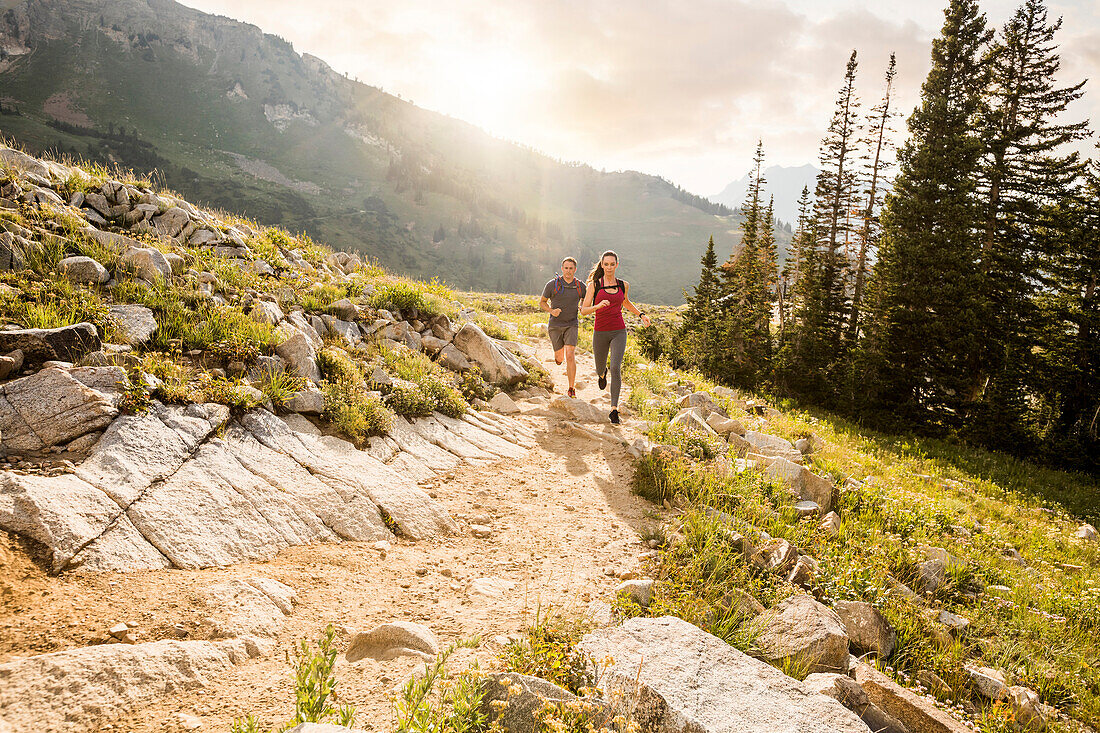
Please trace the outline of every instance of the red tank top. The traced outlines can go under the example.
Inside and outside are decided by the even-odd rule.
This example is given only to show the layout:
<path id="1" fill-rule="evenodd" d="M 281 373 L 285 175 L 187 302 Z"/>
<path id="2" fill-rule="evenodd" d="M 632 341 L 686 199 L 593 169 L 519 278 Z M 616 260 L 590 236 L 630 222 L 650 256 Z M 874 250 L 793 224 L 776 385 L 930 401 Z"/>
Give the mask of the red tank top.
<path id="1" fill-rule="evenodd" d="M 622 312 L 622 306 L 626 296 L 620 280 L 617 290 L 610 293 L 606 291 L 607 286 L 599 286 L 593 299 L 593 306 L 604 300 L 609 301 L 610 305 L 603 308 L 595 313 L 594 331 L 612 331 L 625 329 L 625 324 Z"/>

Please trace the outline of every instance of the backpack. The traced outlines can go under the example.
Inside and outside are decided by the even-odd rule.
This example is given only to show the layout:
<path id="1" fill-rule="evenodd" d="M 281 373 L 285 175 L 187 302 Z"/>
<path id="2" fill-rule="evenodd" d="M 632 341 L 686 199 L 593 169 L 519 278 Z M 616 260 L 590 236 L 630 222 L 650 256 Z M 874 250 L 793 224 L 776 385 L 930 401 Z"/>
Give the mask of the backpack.
<path id="1" fill-rule="evenodd" d="M 562 276 L 558 275 L 555 279 L 555 284 L 553 292 L 555 296 L 561 293 L 566 286 L 566 284 Z M 575 277 L 573 287 L 577 290 L 578 297 L 583 297 L 582 289 L 584 286 L 580 279 Z"/>

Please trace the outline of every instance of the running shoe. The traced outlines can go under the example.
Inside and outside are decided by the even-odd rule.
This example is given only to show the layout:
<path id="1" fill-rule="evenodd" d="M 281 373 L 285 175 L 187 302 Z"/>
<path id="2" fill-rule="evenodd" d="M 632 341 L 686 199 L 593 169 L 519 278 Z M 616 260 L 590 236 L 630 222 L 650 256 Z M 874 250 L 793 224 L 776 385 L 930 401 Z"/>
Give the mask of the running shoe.
<path id="1" fill-rule="evenodd" d="M 616 425 L 620 424 L 620 420 L 618 411 L 616 409 L 611 411 L 609 417 L 611 423 Z"/>
<path id="2" fill-rule="evenodd" d="M 598 385 L 601 390 L 606 388 L 607 384 L 607 380 L 606 375 L 598 375 Z"/>
<path id="3" fill-rule="evenodd" d="M 577 397 L 576 396 L 575 388 L 569 388 L 568 391 L 568 397 L 573 398 Z"/>

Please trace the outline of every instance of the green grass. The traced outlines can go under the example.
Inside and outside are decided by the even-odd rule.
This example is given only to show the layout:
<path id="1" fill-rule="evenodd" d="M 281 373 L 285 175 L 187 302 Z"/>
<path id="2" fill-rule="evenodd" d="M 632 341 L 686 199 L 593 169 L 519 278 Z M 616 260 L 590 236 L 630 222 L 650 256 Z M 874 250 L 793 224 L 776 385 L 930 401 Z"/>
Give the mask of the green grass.
<path id="1" fill-rule="evenodd" d="M 597 677 L 595 663 L 575 647 L 588 628 L 582 622 L 549 608 L 536 609 L 534 620 L 523 629 L 521 638 L 508 644 L 499 654 L 506 671 L 539 677 L 554 683 L 576 694 L 595 685 Z"/>
<path id="2" fill-rule="evenodd" d="M 394 414 L 379 398 L 371 395 L 362 383 L 346 379 L 338 379 L 334 381 L 326 380 L 322 381 L 322 390 L 325 404 L 323 417 L 355 444 L 360 447 L 366 444 L 370 437 L 388 433 Z"/>

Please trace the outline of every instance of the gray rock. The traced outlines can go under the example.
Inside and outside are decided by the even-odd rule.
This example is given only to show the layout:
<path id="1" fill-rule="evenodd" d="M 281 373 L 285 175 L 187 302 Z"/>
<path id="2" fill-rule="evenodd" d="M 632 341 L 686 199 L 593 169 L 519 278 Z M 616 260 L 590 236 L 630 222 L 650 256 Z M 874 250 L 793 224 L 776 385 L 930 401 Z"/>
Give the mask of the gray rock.
<path id="1" fill-rule="evenodd" d="M 323 413 L 325 405 L 324 396 L 320 390 L 312 386 L 295 393 L 286 402 L 286 409 L 296 413 L 310 414 L 319 415 Z"/>
<path id="2" fill-rule="evenodd" d="M 477 364 L 488 381 L 496 384 L 513 385 L 527 378 L 528 372 L 513 354 L 500 346 L 474 323 L 466 323 L 454 336 L 453 343 L 471 362 Z"/>
<path id="3" fill-rule="evenodd" d="M 179 235 L 189 222 L 189 216 L 186 210 L 177 206 L 173 206 L 165 211 L 161 214 L 152 218 L 152 222 L 158 233 L 169 238 L 173 238 Z"/>
<path id="4" fill-rule="evenodd" d="M 4 695 L 0 697 L 0 718 L 17 730 L 54 731 L 74 730 L 74 721 L 79 721 L 80 729 L 98 728 L 102 724 L 162 700 L 181 696 L 205 687 L 227 674 L 237 665 L 260 653 L 260 646 L 252 641 L 235 639 L 221 642 L 166 640 L 142 644 L 105 644 L 20 658 L 0 664 L 0 677 L 4 682 Z"/>
<path id="5" fill-rule="evenodd" d="M 489 400 L 489 404 L 492 409 L 503 414 L 515 414 L 520 412 L 519 406 L 512 400 L 510 396 L 503 392 L 498 392 Z"/>
<path id="6" fill-rule="evenodd" d="M 22 366 L 34 368 L 46 361 L 55 360 L 77 363 L 85 354 L 101 349 L 100 337 L 94 324 L 86 322 L 52 329 L 19 329 L 7 331 L 0 331 L 0 353 L 7 354 L 15 350 L 22 352 L 24 362 Z"/>
<path id="7" fill-rule="evenodd" d="M 753 447 L 753 451 L 763 455 L 781 457 L 796 463 L 802 461 L 802 455 L 790 442 L 785 439 L 756 431 L 747 430 L 743 436 Z"/>
<path id="8" fill-rule="evenodd" d="M 711 437 L 717 437 L 718 433 L 710 426 L 704 418 L 702 409 L 698 407 L 689 407 L 682 408 L 669 422 L 669 426 L 677 428 L 681 430 L 692 432 L 698 432 Z"/>
<path id="9" fill-rule="evenodd" d="M 1020 686 L 1010 686 L 1007 691 L 1007 699 L 1012 708 L 1015 722 L 1021 730 L 1040 731 L 1046 728 L 1047 722 L 1040 699 L 1037 693 L 1028 688 Z"/>
<path id="10" fill-rule="evenodd" d="M 296 596 L 292 588 L 276 581 L 265 578 L 254 578 L 247 581 L 234 579 L 215 584 L 206 591 L 206 602 L 209 624 L 214 637 L 238 637 L 250 635 L 275 636 L 284 624 L 286 616 L 291 613 Z"/>
<path id="11" fill-rule="evenodd" d="M 937 620 L 948 627 L 954 634 L 959 635 L 965 633 L 970 623 L 967 619 L 959 615 L 946 610 L 941 610 L 937 616 Z"/>
<path id="12" fill-rule="evenodd" d="M 843 623 L 836 613 L 807 595 L 799 594 L 788 598 L 760 617 L 761 632 L 757 639 L 766 660 L 775 663 L 788 659 L 807 666 L 813 672 L 833 672 L 844 673 L 848 670 L 849 642 Z"/>
<path id="13" fill-rule="evenodd" d="M 803 500 L 813 501 L 819 505 L 822 511 L 827 512 L 831 510 L 833 491 L 834 487 L 832 482 L 817 475 L 800 465 L 782 457 L 774 457 L 770 462 L 765 471 L 765 477 L 773 482 L 786 486 L 792 494 Z"/>
<path id="14" fill-rule="evenodd" d="M 66 371 L 59 369 L 45 369 L 37 373 L 5 384 L 0 395 L 0 439 L 5 447 L 16 452 L 37 451 L 56 445 L 65 444 L 89 432 L 101 430 L 109 424 L 118 413 L 117 408 L 102 394 L 83 385 Z"/>
<path id="15" fill-rule="evenodd" d="M 1008 684 L 1003 674 L 997 670 L 972 664 L 964 665 L 964 669 L 974 687 L 981 696 L 994 702 L 1005 699 L 1008 694 Z"/>
<path id="16" fill-rule="evenodd" d="M 576 422 L 603 423 L 608 420 L 608 414 L 603 410 L 582 399 L 563 396 L 553 399 L 549 406 L 551 410 L 565 415 Z"/>
<path id="17" fill-rule="evenodd" d="M 126 344 L 136 345 L 146 342 L 155 331 L 158 325 L 151 309 L 140 305 L 112 305 L 109 310 L 117 325 L 117 330 Z"/>
<path id="18" fill-rule="evenodd" d="M 261 300 L 257 300 L 253 302 L 249 315 L 252 319 L 260 323 L 268 324 L 273 326 L 279 323 L 283 318 L 283 313 L 277 303 L 271 301 Z"/>
<path id="19" fill-rule="evenodd" d="M 837 700 L 848 709 L 856 713 L 874 733 L 910 733 L 904 724 L 887 714 L 871 702 L 865 691 L 850 677 L 834 673 L 815 673 L 808 676 L 803 682 L 804 688 L 809 692 L 827 695 Z"/>
<path id="20" fill-rule="evenodd" d="M 740 436 L 745 433 L 745 429 L 742 423 L 737 420 L 727 418 L 716 412 L 712 412 L 706 419 L 707 424 L 717 433 L 722 436 L 735 435 Z"/>
<path id="21" fill-rule="evenodd" d="M 172 273 L 171 265 L 159 250 L 147 247 L 136 247 L 127 251 L 119 261 L 119 268 L 132 274 L 141 279 L 151 283 L 157 280 L 170 277 Z"/>
<path id="22" fill-rule="evenodd" d="M 317 354 L 317 349 L 314 339 L 300 327 L 296 326 L 288 320 L 280 323 L 276 329 L 276 333 L 282 340 L 276 347 L 276 353 L 286 361 L 290 374 L 306 379 L 315 384 L 319 384 L 322 376 L 316 360 Z"/>
<path id="23" fill-rule="evenodd" d="M 871 702 L 888 714 L 902 723 L 913 733 L 967 733 L 971 729 L 936 706 L 932 701 L 903 687 L 865 663 L 858 663 L 855 669 L 857 682 L 867 694 Z"/>
<path id="24" fill-rule="evenodd" d="M 547 704 L 567 706 L 572 710 L 582 711 L 592 723 L 594 730 L 599 730 L 612 716 L 609 706 L 599 700 L 579 697 L 554 684 L 536 677 L 514 673 L 490 673 L 484 679 L 484 696 L 481 709 L 490 725 L 497 724 L 501 730 L 511 733 L 538 733 L 543 729 L 540 716 Z"/>
<path id="25" fill-rule="evenodd" d="M 470 370 L 472 366 L 468 359 L 451 343 L 449 343 L 440 350 L 437 359 L 444 367 L 456 372 L 464 372 Z"/>
<path id="26" fill-rule="evenodd" d="M 866 651 L 874 651 L 882 659 L 888 658 L 894 650 L 897 636 L 895 630 L 876 608 L 869 603 L 853 601 L 837 601 L 834 608 L 844 625 L 850 640 L 857 648 Z"/>
<path id="27" fill-rule="evenodd" d="M 74 283 L 83 283 L 100 284 L 105 283 L 110 279 L 110 275 L 104 266 L 90 257 L 84 256 L 73 256 L 62 259 L 58 264 L 58 270 Z"/>
<path id="28" fill-rule="evenodd" d="M 602 673 L 601 685 L 609 695 L 619 695 L 633 704 L 633 713 L 642 730 L 666 733 L 752 733 L 758 731 L 786 731 L 792 733 L 867 733 L 866 724 L 837 701 L 824 695 L 807 693 L 800 682 L 682 620 L 672 617 L 631 619 L 619 626 L 594 631 L 583 638 L 578 647 L 593 659 L 613 658 L 616 662 Z"/>
<path id="29" fill-rule="evenodd" d="M 717 414 L 721 417 L 728 417 L 725 412 L 713 399 L 709 394 L 705 392 L 697 391 L 690 394 L 686 395 L 679 400 L 678 404 L 680 408 L 698 407 L 701 411 L 704 418 L 708 418 L 712 414 Z"/>
<path id="30" fill-rule="evenodd" d="M 943 561 L 939 559 L 931 559 L 919 564 L 918 567 L 918 576 L 915 583 L 917 589 L 922 592 L 929 593 L 933 593 L 939 589 L 946 581 L 946 567 Z"/>
<path id="31" fill-rule="evenodd" d="M 760 547 L 752 557 L 753 563 L 763 570 L 768 571 L 785 573 L 793 567 L 798 558 L 798 551 L 788 540 L 780 538 L 776 538 L 768 541 Z"/>
<path id="32" fill-rule="evenodd" d="M 839 515 L 835 511 L 831 511 L 823 517 L 818 527 L 826 534 L 831 537 L 836 537 L 839 533 L 841 522 Z"/>
<path id="33" fill-rule="evenodd" d="M 341 299 L 329 305 L 327 310 L 332 314 L 338 318 L 347 321 L 354 321 L 360 318 L 360 312 L 358 307 L 348 299 Z"/>
<path id="34" fill-rule="evenodd" d="M 1100 541 L 1100 535 L 1092 524 L 1085 523 L 1078 528 L 1074 535 L 1076 539 L 1086 542 L 1095 542 Z"/>
<path id="35" fill-rule="evenodd" d="M 368 632 L 358 633 L 352 638 L 345 656 L 347 661 L 355 662 L 368 657 L 381 661 L 385 661 L 404 656 L 414 656 L 432 662 L 439 652 L 439 646 L 435 636 L 431 629 L 421 624 L 403 621 L 397 621 L 378 626 Z"/>
<path id="36" fill-rule="evenodd" d="M 651 579 L 647 579 L 628 580 L 618 585 L 614 590 L 614 595 L 624 594 L 628 595 L 633 601 L 644 608 L 649 606 L 652 601 L 654 590 L 654 581 Z"/>

